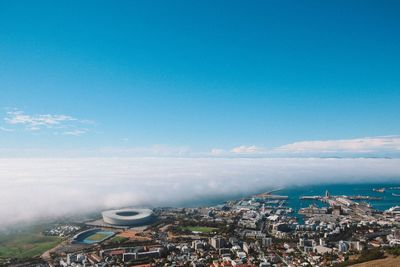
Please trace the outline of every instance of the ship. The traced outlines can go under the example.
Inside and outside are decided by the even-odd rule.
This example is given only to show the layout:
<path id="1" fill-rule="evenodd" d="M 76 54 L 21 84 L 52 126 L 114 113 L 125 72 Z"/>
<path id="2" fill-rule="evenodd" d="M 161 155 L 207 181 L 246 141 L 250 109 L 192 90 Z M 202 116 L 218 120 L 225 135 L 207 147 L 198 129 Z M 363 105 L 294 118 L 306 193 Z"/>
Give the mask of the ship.
<path id="1" fill-rule="evenodd" d="M 384 198 L 380 197 L 368 196 L 357 195 L 355 196 L 348 196 L 347 198 L 351 200 L 381 200 Z"/>
<path id="2" fill-rule="evenodd" d="M 400 197 L 400 194 L 398 194 L 392 193 L 392 196 L 399 197 Z"/>
<path id="3" fill-rule="evenodd" d="M 386 189 L 384 188 L 380 188 L 378 189 L 374 188 L 373 191 L 381 193 L 384 193 Z"/>
<path id="4" fill-rule="evenodd" d="M 300 200 L 318 200 L 322 198 L 321 196 L 302 196 L 301 195 Z"/>

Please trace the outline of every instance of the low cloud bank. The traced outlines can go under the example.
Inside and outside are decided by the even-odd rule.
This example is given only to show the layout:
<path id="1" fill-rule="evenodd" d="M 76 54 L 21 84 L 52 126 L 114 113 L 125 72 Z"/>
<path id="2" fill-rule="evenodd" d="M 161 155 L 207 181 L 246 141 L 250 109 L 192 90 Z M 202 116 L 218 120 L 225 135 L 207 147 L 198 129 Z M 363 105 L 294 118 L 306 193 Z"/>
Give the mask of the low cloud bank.
<path id="1" fill-rule="evenodd" d="M 296 158 L 131 158 L 31 159 L 0 159 L 0 228 L 17 223 L 21 223 L 43 218 L 55 217 L 107 208 L 130 206 L 169 206 L 214 197 L 229 197 L 236 194 L 248 194 L 282 186 L 303 185 L 315 183 L 336 183 L 389 182 L 400 182 L 400 159 L 370 159 L 366 158 L 348 159 Z"/>
<path id="2" fill-rule="evenodd" d="M 366 153 L 387 152 L 392 153 L 400 151 L 400 136 L 382 136 L 380 137 L 368 137 L 353 139 L 331 140 L 325 140 L 305 141 L 297 142 L 281 146 L 275 149 L 276 151 L 296 153 L 301 153 L 305 152 L 310 153 L 337 153 L 341 152 L 350 153 Z"/>
<path id="3" fill-rule="evenodd" d="M 388 136 L 366 137 L 350 139 L 330 140 L 322 140 L 300 141 L 283 145 L 276 147 L 269 148 L 253 145 L 243 145 L 227 150 L 216 148 L 212 149 L 210 154 L 213 156 L 218 156 L 222 157 L 233 156 L 243 157 L 245 156 L 260 157 L 260 158 L 273 156 L 278 157 L 323 157 L 321 156 L 330 157 L 391 157 L 400 158 L 400 138 L 397 134 L 392 136 Z"/>

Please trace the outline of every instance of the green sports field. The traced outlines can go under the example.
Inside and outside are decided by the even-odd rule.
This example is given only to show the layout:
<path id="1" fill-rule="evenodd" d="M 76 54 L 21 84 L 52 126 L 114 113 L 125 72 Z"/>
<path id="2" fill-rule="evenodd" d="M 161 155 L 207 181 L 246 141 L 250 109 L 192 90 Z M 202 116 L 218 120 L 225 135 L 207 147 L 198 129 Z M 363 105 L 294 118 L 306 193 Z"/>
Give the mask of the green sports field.
<path id="1" fill-rule="evenodd" d="M 96 233 L 86 238 L 86 240 L 98 242 L 101 241 L 106 238 L 110 236 L 110 234 L 101 232 L 97 232 L 99 233 Z"/>
<path id="2" fill-rule="evenodd" d="M 210 233 L 215 231 L 219 228 L 210 227 L 198 226 L 188 226 L 184 227 L 181 227 L 182 230 L 192 231 L 193 232 Z"/>

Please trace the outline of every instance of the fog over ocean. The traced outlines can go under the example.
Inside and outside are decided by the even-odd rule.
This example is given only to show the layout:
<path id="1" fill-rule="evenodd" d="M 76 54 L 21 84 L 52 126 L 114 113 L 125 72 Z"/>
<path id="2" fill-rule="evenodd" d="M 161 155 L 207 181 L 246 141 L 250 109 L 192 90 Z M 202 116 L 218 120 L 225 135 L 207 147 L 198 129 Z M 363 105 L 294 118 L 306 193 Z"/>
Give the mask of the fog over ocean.
<path id="1" fill-rule="evenodd" d="M 347 159 L 325 158 L 162 158 L 46 158 L 27 159 L 0 159 L 0 212 L 1 216 L 0 227 L 6 227 L 16 223 L 25 223 L 44 218 L 55 218 L 66 215 L 82 213 L 102 209 L 131 206 L 144 207 L 171 206 L 182 206 L 188 204 L 204 203 L 204 199 L 227 199 L 239 195 L 247 195 L 265 190 L 291 186 L 340 183 L 367 183 L 400 182 L 400 159 L 377 159 L 359 158 Z"/>

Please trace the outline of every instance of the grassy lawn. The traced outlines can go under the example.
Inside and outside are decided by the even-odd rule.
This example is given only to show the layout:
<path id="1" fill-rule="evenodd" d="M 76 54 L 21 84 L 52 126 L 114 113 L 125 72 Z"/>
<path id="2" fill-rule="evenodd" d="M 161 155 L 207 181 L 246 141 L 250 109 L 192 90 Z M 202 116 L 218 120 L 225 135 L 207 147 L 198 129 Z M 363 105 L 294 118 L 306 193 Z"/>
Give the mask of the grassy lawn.
<path id="1" fill-rule="evenodd" d="M 218 228 L 211 227 L 195 226 L 188 226 L 184 227 L 181 227 L 182 230 L 185 230 L 195 232 L 208 233 L 216 231 Z"/>
<path id="2" fill-rule="evenodd" d="M 5 235 L 0 235 L 0 262 L 5 259 L 10 258 L 30 258 L 34 257 L 39 256 L 44 252 L 54 247 L 60 243 L 62 239 L 58 237 L 45 236 L 38 232 L 23 232 L 25 233 L 20 233 Z"/>

